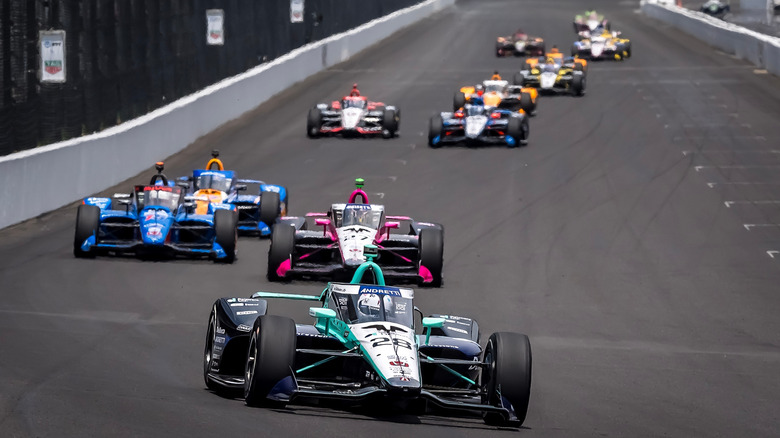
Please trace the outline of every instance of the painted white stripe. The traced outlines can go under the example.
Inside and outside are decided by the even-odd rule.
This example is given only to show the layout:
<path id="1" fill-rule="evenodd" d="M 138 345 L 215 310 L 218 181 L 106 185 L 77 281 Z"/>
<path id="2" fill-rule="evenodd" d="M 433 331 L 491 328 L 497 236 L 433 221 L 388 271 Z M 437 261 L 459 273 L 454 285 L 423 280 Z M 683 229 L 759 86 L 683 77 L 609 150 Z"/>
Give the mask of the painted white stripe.
<path id="1" fill-rule="evenodd" d="M 780 163 L 775 165 L 704 165 L 694 166 L 694 169 L 698 172 L 704 169 L 765 169 L 780 168 Z"/>
<path id="2" fill-rule="evenodd" d="M 721 185 L 725 186 L 732 185 L 737 186 L 742 185 L 746 186 L 753 185 L 780 185 L 780 182 L 707 182 L 708 187 L 713 188 L 716 186 L 721 186 Z"/>
<path id="3" fill-rule="evenodd" d="M 774 250 L 770 250 L 766 251 L 769 256 L 774 259 L 779 256 L 780 256 L 780 251 Z"/>
<path id="4" fill-rule="evenodd" d="M 780 200 L 763 200 L 755 201 L 739 200 L 737 201 L 724 201 L 725 207 L 730 208 L 734 205 L 745 205 L 749 204 L 758 205 L 767 205 L 780 204 Z"/>
<path id="5" fill-rule="evenodd" d="M 744 228 L 749 231 L 753 228 L 757 228 L 780 227 L 780 224 L 770 223 L 763 223 L 761 224 L 743 224 Z"/>
<path id="6" fill-rule="evenodd" d="M 780 154 L 780 150 L 773 149 L 769 150 L 694 150 L 683 150 L 682 153 L 685 156 L 697 154 Z"/>

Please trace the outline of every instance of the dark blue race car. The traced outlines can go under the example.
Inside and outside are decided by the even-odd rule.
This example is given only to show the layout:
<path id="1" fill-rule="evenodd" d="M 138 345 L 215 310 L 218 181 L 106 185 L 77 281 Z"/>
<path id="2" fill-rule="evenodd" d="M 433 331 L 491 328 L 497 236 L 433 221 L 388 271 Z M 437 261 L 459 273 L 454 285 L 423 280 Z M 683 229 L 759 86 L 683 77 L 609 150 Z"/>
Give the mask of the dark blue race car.
<path id="1" fill-rule="evenodd" d="M 263 181 L 247 179 L 237 179 L 234 171 L 224 169 L 222 161 L 218 157 L 220 152 L 215 150 L 212 154 L 212 158 L 203 169 L 194 170 L 192 177 L 182 177 L 178 179 L 179 183 L 187 187 L 188 191 L 194 196 L 195 208 L 196 213 L 203 214 L 207 212 L 210 204 L 229 204 L 235 207 L 238 213 L 238 231 L 242 234 L 255 234 L 261 237 L 270 236 L 272 227 L 278 218 L 287 214 L 288 197 L 286 188 L 279 185 L 267 184 Z M 248 192 L 251 185 L 254 189 L 254 194 Z"/>
<path id="2" fill-rule="evenodd" d="M 86 198 L 78 209 L 74 242 L 74 256 L 81 258 L 93 257 L 99 253 L 106 254 L 132 253 L 143 256 L 162 255 L 208 256 L 218 262 L 232 263 L 235 259 L 237 238 L 237 214 L 234 206 L 227 204 L 208 204 L 206 211 L 197 213 L 193 197 L 186 196 L 183 188 L 172 184 L 162 173 L 162 163 L 157 163 L 158 174 L 153 177 L 149 185 L 137 185 L 131 194 L 115 194 L 112 198 L 94 197 Z"/>

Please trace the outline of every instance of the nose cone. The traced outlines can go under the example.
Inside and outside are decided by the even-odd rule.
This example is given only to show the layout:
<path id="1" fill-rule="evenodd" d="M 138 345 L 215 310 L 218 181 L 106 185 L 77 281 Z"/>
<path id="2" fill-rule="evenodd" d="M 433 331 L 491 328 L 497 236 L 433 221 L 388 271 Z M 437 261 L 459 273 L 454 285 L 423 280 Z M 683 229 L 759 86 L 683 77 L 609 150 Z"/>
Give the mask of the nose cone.
<path id="1" fill-rule="evenodd" d="M 168 233 L 172 219 L 171 215 L 165 210 L 151 210 L 144 211 L 140 219 L 140 225 L 143 243 L 147 245 L 160 245 L 164 243 Z"/>
<path id="2" fill-rule="evenodd" d="M 392 395 L 406 397 L 418 397 L 421 391 L 421 382 L 415 379 L 406 377 L 392 377 L 386 380 L 389 385 L 387 389 L 389 394 Z"/>

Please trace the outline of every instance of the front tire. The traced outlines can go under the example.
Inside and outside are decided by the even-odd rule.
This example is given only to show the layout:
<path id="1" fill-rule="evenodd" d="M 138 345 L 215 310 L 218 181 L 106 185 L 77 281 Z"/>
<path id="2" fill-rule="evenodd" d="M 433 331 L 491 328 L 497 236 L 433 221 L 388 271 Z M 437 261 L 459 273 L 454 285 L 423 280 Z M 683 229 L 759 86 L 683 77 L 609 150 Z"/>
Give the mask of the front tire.
<path id="1" fill-rule="evenodd" d="M 215 242 L 224 250 L 226 257 L 222 259 L 215 259 L 215 262 L 227 263 L 231 263 L 235 262 L 237 242 L 237 213 L 230 210 L 217 210 L 214 215 Z"/>
<path id="2" fill-rule="evenodd" d="M 276 220 L 280 215 L 280 194 L 276 192 L 264 191 L 261 195 L 259 210 L 259 220 L 272 228 Z"/>
<path id="3" fill-rule="evenodd" d="M 396 111 L 391 109 L 385 109 L 383 113 L 382 125 L 383 129 L 383 138 L 391 138 L 395 136 L 398 129 L 399 121 L 399 117 Z"/>
<path id="4" fill-rule="evenodd" d="M 311 138 L 315 138 L 319 136 L 322 123 L 322 114 L 320 109 L 315 107 L 309 110 L 307 121 L 307 136 Z"/>
<path id="5" fill-rule="evenodd" d="M 520 99 L 520 105 L 523 110 L 527 115 L 531 115 L 535 109 L 536 105 L 530 93 L 522 92 Z"/>
<path id="6" fill-rule="evenodd" d="M 419 240 L 420 264 L 429 270 L 433 278 L 432 282 L 424 284 L 419 284 L 422 286 L 441 287 L 443 278 L 442 272 L 443 270 L 443 233 L 442 229 L 425 228 L 420 233 Z"/>
<path id="7" fill-rule="evenodd" d="M 292 261 L 292 254 L 294 249 L 295 229 L 292 225 L 281 223 L 273 228 L 271 239 L 271 244 L 268 255 L 267 279 L 270 281 L 285 281 L 284 277 L 278 275 L 277 270 L 281 264 L 288 260 Z"/>
<path id="8" fill-rule="evenodd" d="M 514 117 L 509 120 L 507 128 L 507 134 L 515 139 L 516 143 L 514 147 L 522 145 L 526 145 L 528 143 L 529 131 L 530 131 L 527 117 Z"/>
<path id="9" fill-rule="evenodd" d="M 435 116 L 430 119 L 429 123 L 428 142 L 430 147 L 435 148 L 440 147 L 440 143 L 434 143 L 434 141 L 437 137 L 441 137 L 443 129 L 443 121 L 441 116 Z"/>
<path id="10" fill-rule="evenodd" d="M 83 204 L 78 207 L 77 213 L 73 252 L 75 257 L 80 258 L 95 258 L 95 250 L 91 249 L 87 251 L 82 250 L 81 247 L 88 238 L 94 235 L 97 238 L 100 220 L 100 208 L 96 206 Z"/>
<path id="11" fill-rule="evenodd" d="M 500 332 L 491 335 L 485 348 L 484 361 L 487 365 L 483 370 L 482 379 L 484 393 L 483 398 L 483 403 L 495 406 L 502 406 L 502 399 L 506 399 L 512 406 L 517 419 L 507 419 L 496 413 L 485 413 L 483 417 L 485 423 L 489 425 L 520 427 L 526 418 L 530 397 L 532 370 L 532 358 L 530 341 L 526 335 L 507 332 Z"/>
<path id="12" fill-rule="evenodd" d="M 253 407 L 275 404 L 266 398 L 275 385 L 281 380 L 291 375 L 291 369 L 294 363 L 296 344 L 296 329 L 295 322 L 289 318 L 273 315 L 262 315 L 255 321 L 250 339 L 245 368 L 244 398 L 247 405 Z"/>

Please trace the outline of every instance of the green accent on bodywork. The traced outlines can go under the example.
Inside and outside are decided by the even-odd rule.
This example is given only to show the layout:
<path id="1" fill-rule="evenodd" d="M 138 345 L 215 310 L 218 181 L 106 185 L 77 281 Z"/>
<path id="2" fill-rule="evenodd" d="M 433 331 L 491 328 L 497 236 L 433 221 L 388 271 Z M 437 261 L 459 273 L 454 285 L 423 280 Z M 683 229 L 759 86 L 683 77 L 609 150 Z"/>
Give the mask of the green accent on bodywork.
<path id="1" fill-rule="evenodd" d="M 326 363 L 338 357 L 339 356 L 331 356 L 324 359 L 302 368 L 295 371 L 295 374 L 298 374 Z M 352 349 L 346 350 L 341 353 L 348 353 L 354 350 L 354 348 Z"/>
<path id="2" fill-rule="evenodd" d="M 441 367 L 450 373 L 464 380 L 472 385 L 476 385 L 475 381 L 467 377 L 447 366 L 443 364 L 436 364 Z M 436 363 L 435 359 L 421 353 L 419 355 L 434 363 Z"/>
<path id="3" fill-rule="evenodd" d="M 362 189 L 364 186 L 365 182 L 363 178 L 356 178 L 355 181 L 355 185 L 357 189 Z"/>
<path id="4" fill-rule="evenodd" d="M 323 295 L 318 296 L 298 294 L 277 293 L 273 292 L 264 292 L 260 291 L 253 294 L 251 298 L 278 298 L 296 300 L 322 301 Z"/>
<path id="5" fill-rule="evenodd" d="M 377 281 L 377 285 L 381 286 L 385 286 L 385 280 L 381 268 L 377 264 L 372 261 L 368 261 L 361 264 L 356 270 L 350 283 L 351 284 L 361 284 L 361 281 L 366 270 L 372 269 Z"/>
<path id="6" fill-rule="evenodd" d="M 437 317 L 424 317 L 422 320 L 422 325 L 426 329 L 426 334 L 425 345 L 428 345 L 431 334 L 431 328 L 438 328 L 443 327 L 445 322 L 445 318 Z"/>

